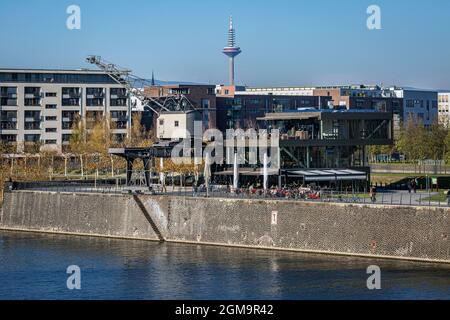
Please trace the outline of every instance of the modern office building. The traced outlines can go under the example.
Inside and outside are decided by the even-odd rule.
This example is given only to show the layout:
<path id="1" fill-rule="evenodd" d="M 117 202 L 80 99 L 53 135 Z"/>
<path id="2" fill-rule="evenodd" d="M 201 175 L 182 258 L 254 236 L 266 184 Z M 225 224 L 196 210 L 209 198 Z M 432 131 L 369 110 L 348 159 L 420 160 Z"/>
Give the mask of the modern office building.
<path id="1" fill-rule="evenodd" d="M 352 110 L 342 109 L 336 110 L 324 109 L 313 111 L 281 112 L 269 113 L 257 120 L 264 122 L 269 130 L 276 129 L 280 130 L 280 162 L 281 174 L 288 180 L 299 181 L 305 184 L 313 183 L 341 188 L 346 185 L 361 190 L 367 187 L 370 182 L 370 168 L 367 162 L 366 147 L 373 145 L 393 145 L 393 113 L 373 110 Z"/>
<path id="2" fill-rule="evenodd" d="M 252 95 L 256 94 L 260 95 L 283 96 L 312 96 L 329 97 L 329 103 L 334 107 L 350 109 L 373 109 L 381 111 L 393 112 L 394 116 L 394 126 L 398 127 L 400 123 L 404 122 L 411 117 L 419 120 L 427 127 L 438 119 L 438 95 L 437 91 L 410 88 L 392 87 L 385 87 L 374 85 L 345 85 L 343 86 L 298 87 L 279 87 L 257 88 L 245 88 L 244 92 L 237 91 L 235 95 Z"/>
<path id="3" fill-rule="evenodd" d="M 439 92 L 438 95 L 438 102 L 439 122 L 441 124 L 447 126 L 450 124 L 450 103 L 449 105 L 450 97 L 450 92 Z"/>
<path id="4" fill-rule="evenodd" d="M 419 121 L 424 124 L 425 127 L 429 127 L 434 123 L 438 121 L 438 93 L 437 91 L 408 88 L 391 87 L 383 93 L 391 97 L 403 99 L 403 103 L 401 116 L 401 120 L 404 122 L 409 119 L 413 119 Z"/>
<path id="5" fill-rule="evenodd" d="M 303 168 L 307 169 L 328 168 L 347 168 L 359 166 L 367 166 L 365 151 L 365 147 L 371 145 L 389 145 L 393 143 L 393 120 L 391 112 L 381 112 L 373 110 L 348 110 L 344 109 L 336 110 L 324 109 L 322 110 L 308 110 L 288 112 L 277 112 L 267 113 L 264 117 L 258 118 L 258 121 L 264 122 L 269 131 L 273 129 L 278 129 L 280 133 L 280 147 L 283 152 L 281 164 L 283 168 Z"/>
<path id="6" fill-rule="evenodd" d="M 324 109 L 328 108 L 329 97 L 299 96 L 282 96 L 262 95 L 236 94 L 233 96 L 217 96 L 217 128 L 224 132 L 227 129 L 239 129 L 257 128 L 261 124 L 257 122 L 257 118 L 262 117 L 267 113 L 272 112 L 278 112 L 293 111 L 305 109 Z"/>
<path id="7" fill-rule="evenodd" d="M 47 70 L 15 69 L 0 69 L 0 133 L 1 141 L 10 146 L 11 152 L 28 152 L 27 147 L 40 145 L 40 149 L 51 150 L 59 152 L 64 151 L 69 143 L 75 119 L 79 118 L 84 121 L 87 129 L 91 129 L 96 120 L 105 117 L 109 120 L 112 131 L 118 141 L 124 139 L 127 133 L 128 118 L 130 114 L 130 105 L 126 90 L 101 71 L 85 70 Z"/>
<path id="8" fill-rule="evenodd" d="M 280 161 L 275 167 L 270 164 L 270 184 L 295 183 L 304 185 L 313 184 L 331 187 L 335 189 L 347 188 L 351 186 L 353 190 L 367 190 L 370 183 L 370 167 L 367 161 L 366 147 L 376 145 L 392 145 L 394 136 L 393 113 L 370 109 L 348 110 L 344 108 L 337 109 L 316 109 L 292 110 L 269 112 L 257 119 L 261 127 L 266 128 L 270 134 L 274 128 L 279 131 L 279 138 L 277 151 Z M 255 179 L 261 181 L 262 177 L 261 163 L 255 166 L 241 165 L 238 172 L 245 182 L 254 183 Z M 229 163 L 218 175 L 229 178 L 234 174 Z"/>

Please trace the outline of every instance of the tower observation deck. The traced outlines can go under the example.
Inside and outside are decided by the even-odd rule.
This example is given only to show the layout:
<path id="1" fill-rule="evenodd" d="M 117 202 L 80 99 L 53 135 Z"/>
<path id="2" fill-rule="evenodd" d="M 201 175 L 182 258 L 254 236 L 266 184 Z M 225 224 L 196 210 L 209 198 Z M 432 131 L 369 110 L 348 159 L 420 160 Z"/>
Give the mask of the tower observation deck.
<path id="1" fill-rule="evenodd" d="M 236 39 L 235 30 L 233 26 L 233 23 L 231 15 L 230 18 L 230 22 L 228 34 L 228 43 L 227 47 L 224 48 L 222 52 L 229 57 L 229 82 L 231 86 L 235 86 L 234 71 L 234 58 L 242 52 L 240 48 L 236 46 Z"/>

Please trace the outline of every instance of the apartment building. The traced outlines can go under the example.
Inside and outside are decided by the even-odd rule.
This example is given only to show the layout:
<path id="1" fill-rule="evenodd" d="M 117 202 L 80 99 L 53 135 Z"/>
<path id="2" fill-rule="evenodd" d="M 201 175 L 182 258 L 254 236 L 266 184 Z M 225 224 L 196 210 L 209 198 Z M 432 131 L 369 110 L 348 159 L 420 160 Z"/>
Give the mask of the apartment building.
<path id="1" fill-rule="evenodd" d="M 450 92 L 439 92 L 438 95 L 438 101 L 439 123 L 443 125 L 448 126 L 450 123 L 450 107 L 449 103 L 450 97 Z"/>
<path id="2" fill-rule="evenodd" d="M 116 139 L 121 140 L 125 138 L 129 123 L 130 107 L 128 95 L 125 88 L 118 84 L 102 71 L 84 70 L 42 70 L 20 69 L 0 69 L 0 140 L 10 146 L 13 152 L 28 152 L 27 147 L 39 144 L 41 149 L 64 152 L 69 142 L 75 121 L 79 116 L 85 123 L 87 129 L 91 129 L 96 120 L 106 116 L 109 122 Z"/>

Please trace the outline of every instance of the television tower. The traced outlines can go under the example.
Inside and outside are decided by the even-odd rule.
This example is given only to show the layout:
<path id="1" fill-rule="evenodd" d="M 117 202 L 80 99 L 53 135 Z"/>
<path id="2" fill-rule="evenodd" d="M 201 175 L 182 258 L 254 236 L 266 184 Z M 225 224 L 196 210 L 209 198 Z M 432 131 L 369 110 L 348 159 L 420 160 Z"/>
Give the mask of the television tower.
<path id="1" fill-rule="evenodd" d="M 233 27 L 232 16 L 230 16 L 230 22 L 228 34 L 228 46 L 223 49 L 223 53 L 229 57 L 229 81 L 231 86 L 235 86 L 234 75 L 234 58 L 241 53 L 241 49 L 235 45 L 235 31 Z"/>

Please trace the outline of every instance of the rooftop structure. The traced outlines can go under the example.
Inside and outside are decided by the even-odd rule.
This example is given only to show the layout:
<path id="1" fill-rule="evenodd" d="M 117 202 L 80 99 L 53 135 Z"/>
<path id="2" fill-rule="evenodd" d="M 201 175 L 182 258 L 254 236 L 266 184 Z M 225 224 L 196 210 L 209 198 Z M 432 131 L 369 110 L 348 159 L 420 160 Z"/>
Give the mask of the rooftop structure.
<path id="1" fill-rule="evenodd" d="M 236 46 L 236 41 L 235 30 L 233 26 L 233 23 L 231 15 L 230 18 L 230 22 L 228 34 L 228 46 L 223 49 L 223 53 L 229 57 L 229 82 L 230 86 L 234 86 L 235 82 L 234 69 L 234 58 L 242 52 L 240 48 Z"/>

